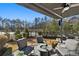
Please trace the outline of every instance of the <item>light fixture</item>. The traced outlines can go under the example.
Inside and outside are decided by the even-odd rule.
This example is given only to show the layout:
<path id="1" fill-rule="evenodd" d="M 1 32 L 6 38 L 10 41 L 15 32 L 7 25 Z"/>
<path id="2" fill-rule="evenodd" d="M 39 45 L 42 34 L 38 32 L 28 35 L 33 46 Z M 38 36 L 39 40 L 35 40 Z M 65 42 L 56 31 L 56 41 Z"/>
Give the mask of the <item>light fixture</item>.
<path id="1" fill-rule="evenodd" d="M 64 2 L 63 7 L 62 13 L 63 13 L 68 10 L 69 10 L 70 6 L 70 4 L 69 3 L 65 3 Z"/>

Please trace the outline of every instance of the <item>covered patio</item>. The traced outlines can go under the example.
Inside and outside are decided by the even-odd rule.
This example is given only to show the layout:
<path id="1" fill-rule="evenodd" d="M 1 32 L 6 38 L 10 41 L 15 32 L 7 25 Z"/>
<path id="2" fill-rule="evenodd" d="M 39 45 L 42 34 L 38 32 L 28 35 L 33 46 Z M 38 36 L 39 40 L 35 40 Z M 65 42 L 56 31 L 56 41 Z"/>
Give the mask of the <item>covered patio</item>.
<path id="1" fill-rule="evenodd" d="M 37 43 L 37 38 L 28 38 L 31 40 L 27 40 L 27 42 L 25 41 L 20 41 L 21 46 L 26 46 L 24 45 L 25 43 L 26 42 L 28 47 L 29 46 L 33 47 L 33 50 L 27 55 L 30 56 L 73 56 L 71 55 L 78 56 L 79 54 L 79 53 L 78 50 L 79 52 L 79 46 L 77 50 L 76 49 L 76 48 L 79 42 L 78 40 L 79 38 L 72 39 L 68 39 L 65 41 L 61 42 L 61 39 L 60 38 L 52 39 L 47 39 L 45 38 L 44 40 L 45 44 L 41 43 L 43 44 L 40 43 L 40 45 L 38 41 Z M 32 10 L 43 14 L 48 16 L 52 18 L 55 18 L 56 20 L 60 19 L 60 20 L 64 20 L 64 18 L 72 16 L 77 15 L 79 14 L 79 4 L 75 3 L 65 4 L 67 3 L 17 3 L 17 4 L 26 8 L 28 8 Z M 18 48 L 19 48 L 16 41 L 15 43 L 14 43 L 10 43 L 4 46 L 8 47 L 6 48 L 11 47 L 12 48 L 12 52 L 14 56 L 18 55 L 19 57 L 19 54 L 22 54 L 22 56 L 28 56 L 24 54 L 24 52 L 19 50 Z M 62 32 L 62 23 L 61 25 L 62 21 L 61 21 L 60 25 L 59 25 L 61 28 L 61 32 Z M 56 43 L 56 47 L 53 47 L 53 45 L 55 45 Z M 42 49 L 41 46 L 44 46 Z M 62 33 L 61 33 L 61 37 L 62 37 Z M 40 53 L 38 52 L 39 50 L 40 52 Z M 40 54 L 41 52 L 43 54 Z M 30 31 L 32 31 L 31 29 Z M 24 39 L 23 37 L 22 39 Z M 18 39 L 17 41 L 19 41 Z M 27 50 L 29 50 L 28 48 Z M 77 54 L 76 52 L 77 52 L 78 52 Z M 41 42 L 41 39 L 40 40 Z"/>
<path id="2" fill-rule="evenodd" d="M 78 11 L 79 10 L 79 4 L 78 3 L 27 3 L 28 4 L 20 3 L 19 5 L 24 6 L 25 7 L 35 11 L 43 14 L 53 18 L 52 17 L 56 19 L 64 20 L 64 18 L 70 17 L 70 16 L 78 15 L 79 14 L 79 11 Z M 65 55 L 77 55 L 76 53 L 75 54 L 73 50 L 77 49 L 75 47 L 77 47 L 77 43 L 79 43 L 78 40 L 76 40 L 76 38 L 73 41 L 72 39 L 67 39 L 65 43 L 66 45 L 62 44 L 62 43 L 59 43 L 56 48 L 58 54 L 59 53 L 61 55 L 65 56 Z M 61 26 L 61 32 L 62 32 L 62 24 L 59 25 Z M 73 42 L 74 43 L 73 46 L 71 46 L 72 44 L 71 42 Z M 71 51 L 69 54 L 68 51 Z M 62 37 L 62 33 L 61 33 L 61 37 Z M 77 39 L 79 39 L 78 37 Z M 69 46 L 67 47 L 67 46 Z M 61 22 L 62 23 L 62 22 Z M 66 48 L 65 47 L 66 47 Z M 67 48 L 67 49 L 66 49 Z M 73 51 L 73 52 L 72 51 Z"/>

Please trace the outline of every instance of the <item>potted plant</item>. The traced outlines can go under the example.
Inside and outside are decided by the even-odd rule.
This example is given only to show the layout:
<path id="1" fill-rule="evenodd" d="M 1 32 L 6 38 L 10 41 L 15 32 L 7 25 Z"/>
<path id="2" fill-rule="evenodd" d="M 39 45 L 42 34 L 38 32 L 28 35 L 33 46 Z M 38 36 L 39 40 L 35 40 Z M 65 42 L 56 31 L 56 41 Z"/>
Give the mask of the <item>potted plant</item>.
<path id="1" fill-rule="evenodd" d="M 21 36 L 23 35 L 21 35 L 19 30 L 16 30 L 15 35 L 15 39 L 17 40 L 23 37 Z"/>
<path id="2" fill-rule="evenodd" d="M 27 28 L 24 30 L 23 36 L 26 40 L 29 36 L 29 32 Z"/>

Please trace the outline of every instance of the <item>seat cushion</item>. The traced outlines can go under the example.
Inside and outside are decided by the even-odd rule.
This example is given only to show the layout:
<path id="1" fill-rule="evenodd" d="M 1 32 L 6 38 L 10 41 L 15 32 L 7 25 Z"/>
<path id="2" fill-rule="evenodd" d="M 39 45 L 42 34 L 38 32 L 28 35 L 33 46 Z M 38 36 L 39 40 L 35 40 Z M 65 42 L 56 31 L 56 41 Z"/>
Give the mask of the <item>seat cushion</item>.
<path id="1" fill-rule="evenodd" d="M 67 39 L 66 42 L 66 46 L 68 50 L 76 50 L 78 43 L 79 42 L 73 39 Z"/>
<path id="2" fill-rule="evenodd" d="M 23 39 L 18 39 L 17 42 L 19 49 L 20 50 L 27 46 L 27 40 L 22 38 Z"/>
<path id="3" fill-rule="evenodd" d="M 21 50 L 24 51 L 24 52 L 27 56 L 33 49 L 33 47 L 29 46 L 25 47 Z"/>
<path id="4" fill-rule="evenodd" d="M 43 41 L 43 37 L 37 37 L 37 42 L 40 43 L 45 43 Z"/>

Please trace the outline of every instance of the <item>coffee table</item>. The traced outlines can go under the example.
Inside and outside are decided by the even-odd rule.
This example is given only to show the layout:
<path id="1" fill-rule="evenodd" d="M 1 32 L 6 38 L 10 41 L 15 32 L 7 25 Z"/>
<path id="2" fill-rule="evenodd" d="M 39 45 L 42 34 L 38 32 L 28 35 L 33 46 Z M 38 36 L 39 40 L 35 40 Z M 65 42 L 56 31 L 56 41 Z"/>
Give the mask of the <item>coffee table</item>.
<path id="1" fill-rule="evenodd" d="M 34 53 L 39 56 L 42 54 L 40 53 L 42 53 L 46 55 L 50 55 L 52 50 L 52 46 L 50 45 L 46 45 L 48 46 L 42 48 L 42 47 L 40 46 L 45 45 L 47 44 L 38 44 L 38 45 L 34 47 Z"/>

